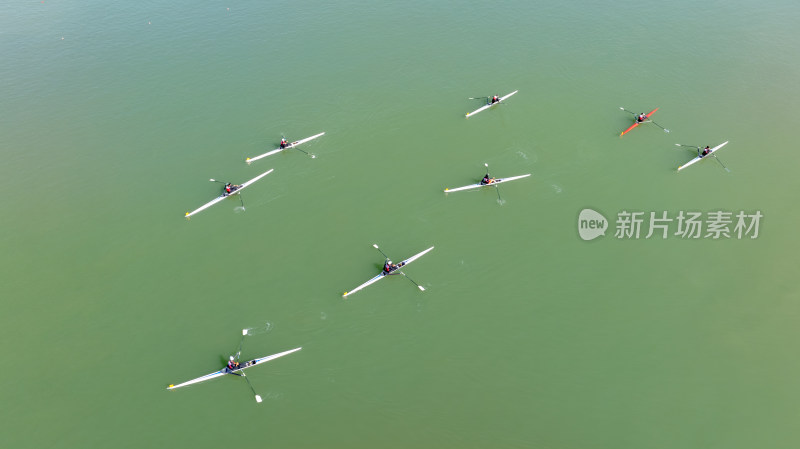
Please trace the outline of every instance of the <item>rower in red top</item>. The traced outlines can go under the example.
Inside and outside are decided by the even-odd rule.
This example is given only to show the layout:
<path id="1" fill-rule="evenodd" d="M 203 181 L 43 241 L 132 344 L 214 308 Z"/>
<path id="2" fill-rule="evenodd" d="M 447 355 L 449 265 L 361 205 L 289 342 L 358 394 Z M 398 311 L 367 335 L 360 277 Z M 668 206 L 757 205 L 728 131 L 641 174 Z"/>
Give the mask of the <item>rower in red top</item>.
<path id="1" fill-rule="evenodd" d="M 496 95 L 491 98 L 490 104 L 494 104 L 499 102 L 500 101 L 498 96 Z"/>
<path id="2" fill-rule="evenodd" d="M 239 188 L 240 188 L 240 185 L 233 185 L 233 184 L 229 182 L 227 183 L 226 183 L 224 188 L 226 196 L 227 195 L 229 195 Z"/>
<path id="3" fill-rule="evenodd" d="M 641 123 L 647 120 L 648 117 L 643 113 L 640 113 L 636 118 L 637 123 Z"/>
<path id="4" fill-rule="evenodd" d="M 284 138 L 282 138 L 280 143 L 280 147 L 281 149 L 285 149 L 289 144 L 287 140 Z"/>
<path id="5" fill-rule="evenodd" d="M 227 364 L 227 368 L 229 371 L 233 371 L 240 368 L 240 365 L 238 361 L 234 361 L 232 356 L 231 358 Z"/>
<path id="6" fill-rule="evenodd" d="M 384 266 L 383 270 L 384 274 L 388 274 L 397 269 L 397 265 L 393 264 L 391 260 L 387 259 L 384 265 Z"/>
<path id="7" fill-rule="evenodd" d="M 711 150 L 709 146 L 706 146 L 698 156 L 699 157 L 701 158 L 711 153 Z"/>
<path id="8" fill-rule="evenodd" d="M 494 178 L 491 178 L 489 174 L 487 173 L 484 177 L 481 182 L 481 184 L 485 185 L 490 184 L 494 181 Z"/>

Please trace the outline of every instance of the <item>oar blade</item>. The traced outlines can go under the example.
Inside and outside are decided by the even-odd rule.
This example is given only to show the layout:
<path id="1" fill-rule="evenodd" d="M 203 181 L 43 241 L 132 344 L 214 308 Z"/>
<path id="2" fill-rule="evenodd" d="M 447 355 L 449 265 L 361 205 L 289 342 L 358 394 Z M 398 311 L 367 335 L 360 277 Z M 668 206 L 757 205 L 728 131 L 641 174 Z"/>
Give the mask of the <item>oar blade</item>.
<path id="1" fill-rule="evenodd" d="M 421 286 L 418 285 L 419 290 L 424 291 L 425 291 L 425 288 Z"/>
<path id="2" fill-rule="evenodd" d="M 260 395 L 255 395 L 255 398 L 257 403 L 261 403 L 262 401 L 262 399 Z"/>
<path id="3" fill-rule="evenodd" d="M 242 331 L 242 335 L 247 335 L 248 333 L 248 329 L 243 329 Z"/>

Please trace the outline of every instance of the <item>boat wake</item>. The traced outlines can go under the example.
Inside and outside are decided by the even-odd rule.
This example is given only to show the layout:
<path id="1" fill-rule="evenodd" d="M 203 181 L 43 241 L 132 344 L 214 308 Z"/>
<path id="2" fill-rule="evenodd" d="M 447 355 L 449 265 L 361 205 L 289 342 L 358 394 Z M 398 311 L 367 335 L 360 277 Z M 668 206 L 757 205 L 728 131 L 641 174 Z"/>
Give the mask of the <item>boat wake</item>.
<path id="1" fill-rule="evenodd" d="M 247 328 L 247 334 L 252 336 L 253 335 L 258 335 L 267 333 L 271 331 L 274 325 L 270 322 L 266 322 L 264 325 L 255 327 Z"/>

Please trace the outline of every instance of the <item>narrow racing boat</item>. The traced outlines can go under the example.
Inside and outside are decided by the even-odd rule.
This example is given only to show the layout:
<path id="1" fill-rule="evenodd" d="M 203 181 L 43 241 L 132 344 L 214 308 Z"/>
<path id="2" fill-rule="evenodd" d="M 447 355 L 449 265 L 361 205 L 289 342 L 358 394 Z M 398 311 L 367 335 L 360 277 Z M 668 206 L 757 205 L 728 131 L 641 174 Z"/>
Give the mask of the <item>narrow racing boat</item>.
<path id="1" fill-rule="evenodd" d="M 479 183 L 455 188 L 451 189 L 447 188 L 443 191 L 447 193 L 453 192 L 478 188 L 488 186 L 494 186 L 498 184 L 515 180 L 525 178 L 531 175 L 530 173 L 522 175 L 504 178 L 497 178 L 492 182 L 488 184 Z"/>
<path id="2" fill-rule="evenodd" d="M 356 287 L 348 292 L 344 292 L 343 297 L 346 297 L 382 279 L 388 275 L 391 275 L 398 271 L 403 267 L 407 265 L 421 257 L 435 248 L 433 246 L 404 260 L 397 264 L 397 268 L 388 273 L 382 270 L 380 273 L 364 283 Z"/>
<path id="3" fill-rule="evenodd" d="M 326 133 L 322 132 L 313 136 L 303 139 L 289 143 L 285 148 L 278 148 L 274 150 L 268 152 L 251 158 L 247 158 L 246 161 L 248 164 L 254 161 L 271 155 L 276 154 L 286 149 L 293 148 L 302 144 L 320 137 Z"/>
<path id="4" fill-rule="evenodd" d="M 636 127 L 641 123 L 637 121 L 634 122 L 634 123 L 620 134 L 620 137 L 627 133 Z M 658 108 L 656 108 L 646 115 L 647 119 L 648 118 L 658 110 Z M 640 122 L 643 123 L 645 122 Z"/>
<path id="5" fill-rule="evenodd" d="M 212 200 L 191 212 L 187 212 L 185 215 L 187 218 L 216 204 L 231 196 L 238 194 L 245 188 L 259 180 L 273 171 L 275 169 L 271 169 L 266 172 L 244 183 L 234 191 L 230 193 L 224 193 Z"/>
<path id="6" fill-rule="evenodd" d="M 174 389 L 208 380 L 226 375 L 227 374 L 235 374 L 247 368 L 293 353 L 302 349 L 301 347 L 268 356 L 255 359 L 240 364 L 238 369 L 231 370 L 226 367 L 220 370 L 182 383 L 177 385 L 170 385 L 167 389 Z"/>
<path id="7" fill-rule="evenodd" d="M 679 166 L 677 170 L 680 171 L 694 164 L 704 158 L 708 157 L 728 143 L 728 141 L 726 141 L 711 149 L 708 155 L 702 156 L 698 156 L 681 166 Z"/>
<path id="8" fill-rule="evenodd" d="M 518 90 L 516 90 L 500 98 L 498 102 L 496 103 L 489 103 L 476 110 L 472 112 L 467 113 L 466 116 L 467 118 L 478 113 L 487 109 L 505 100 L 518 92 Z"/>

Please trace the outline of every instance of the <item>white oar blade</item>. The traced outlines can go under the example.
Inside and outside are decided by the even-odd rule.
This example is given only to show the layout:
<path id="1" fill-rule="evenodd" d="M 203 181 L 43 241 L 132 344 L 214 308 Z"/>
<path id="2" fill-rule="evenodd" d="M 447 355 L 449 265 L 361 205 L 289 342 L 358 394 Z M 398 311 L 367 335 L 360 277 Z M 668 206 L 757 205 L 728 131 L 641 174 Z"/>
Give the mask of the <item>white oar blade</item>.
<path id="1" fill-rule="evenodd" d="M 255 398 L 257 403 L 261 403 L 262 401 L 262 399 L 260 395 L 255 395 Z"/>
<path id="2" fill-rule="evenodd" d="M 379 248 L 377 244 L 373 244 L 373 247 L 377 249 Z"/>
<path id="3" fill-rule="evenodd" d="M 248 333 L 248 329 L 243 329 L 242 331 L 242 335 L 247 335 Z"/>
<path id="4" fill-rule="evenodd" d="M 418 286 L 418 287 L 421 291 L 425 291 L 425 288 L 421 286 Z"/>

